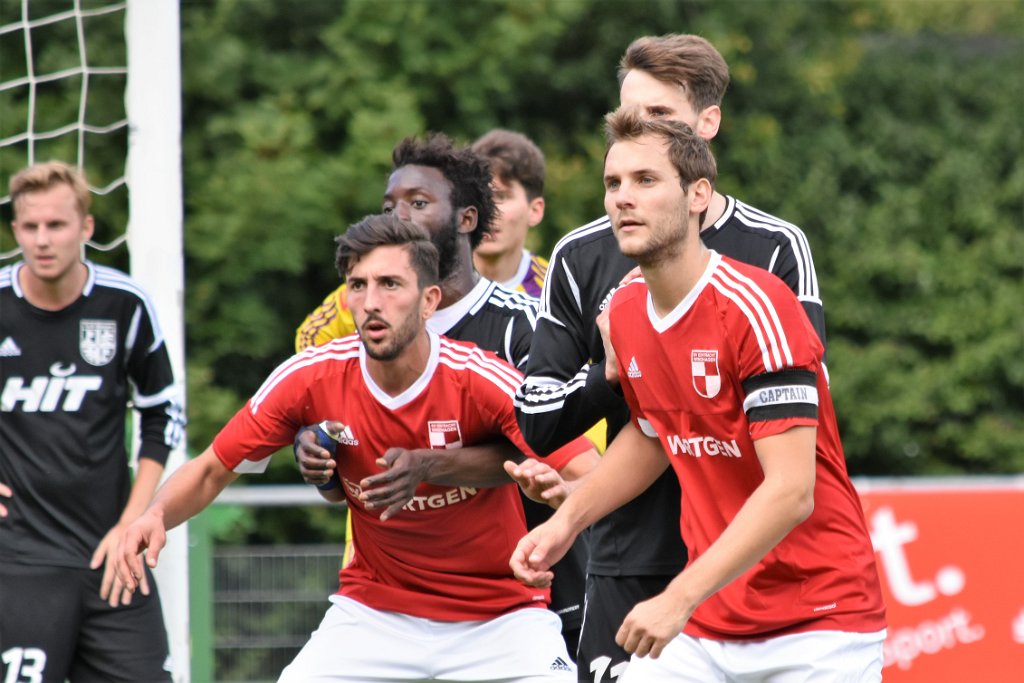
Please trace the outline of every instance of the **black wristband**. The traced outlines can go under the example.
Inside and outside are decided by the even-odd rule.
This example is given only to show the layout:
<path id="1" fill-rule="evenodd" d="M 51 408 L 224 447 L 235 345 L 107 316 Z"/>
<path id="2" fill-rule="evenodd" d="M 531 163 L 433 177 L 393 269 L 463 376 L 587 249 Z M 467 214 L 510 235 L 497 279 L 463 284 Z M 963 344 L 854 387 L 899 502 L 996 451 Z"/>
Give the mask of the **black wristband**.
<path id="1" fill-rule="evenodd" d="M 337 473 L 338 472 L 334 472 L 330 478 L 326 483 L 321 485 L 317 485 L 318 490 L 323 491 L 327 491 L 332 490 L 336 488 L 340 485 L 340 480 Z"/>

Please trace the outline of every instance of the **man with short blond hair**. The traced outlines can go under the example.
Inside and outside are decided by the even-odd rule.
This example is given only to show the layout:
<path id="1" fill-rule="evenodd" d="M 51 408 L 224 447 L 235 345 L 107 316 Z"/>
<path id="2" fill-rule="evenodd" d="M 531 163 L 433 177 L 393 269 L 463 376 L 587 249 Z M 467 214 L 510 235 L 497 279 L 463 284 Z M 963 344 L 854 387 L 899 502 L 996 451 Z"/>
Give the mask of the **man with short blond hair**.
<path id="1" fill-rule="evenodd" d="M 149 503 L 170 452 L 181 440 L 184 421 L 179 393 L 153 306 L 143 289 L 124 273 L 83 260 L 84 246 L 93 233 L 89 188 L 81 172 L 66 163 L 53 161 L 26 167 L 9 181 L 14 215 L 12 229 L 24 260 L 0 270 L 0 504 L 0 644 L 7 681 L 169 681 L 168 646 L 155 584 L 147 571 L 140 595 L 130 598 L 113 572 L 113 556 L 119 534 Z M 124 441 L 128 402 L 139 412 L 140 450 L 133 482 Z"/>

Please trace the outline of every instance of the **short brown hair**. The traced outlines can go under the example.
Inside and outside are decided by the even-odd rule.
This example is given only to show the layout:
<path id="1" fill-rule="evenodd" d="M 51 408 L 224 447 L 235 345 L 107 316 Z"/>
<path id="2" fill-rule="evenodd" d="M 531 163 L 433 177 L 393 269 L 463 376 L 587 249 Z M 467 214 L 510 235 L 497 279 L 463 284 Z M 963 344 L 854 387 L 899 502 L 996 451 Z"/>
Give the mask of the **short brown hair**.
<path id="1" fill-rule="evenodd" d="M 730 80 L 728 65 L 715 47 L 702 37 L 689 34 L 669 34 L 661 36 L 645 36 L 632 41 L 620 61 L 618 73 L 620 87 L 629 70 L 644 71 L 659 81 L 680 86 L 696 110 L 701 111 L 710 106 L 720 106 Z"/>
<path id="2" fill-rule="evenodd" d="M 357 262 L 379 246 L 404 246 L 409 254 L 410 263 L 417 275 L 418 284 L 420 289 L 437 283 L 439 279 L 438 271 L 439 253 L 426 231 L 410 222 L 402 220 L 395 213 L 370 215 L 351 225 L 344 234 L 336 238 L 337 249 L 336 258 L 336 266 L 341 277 L 345 278 Z"/>
<path id="3" fill-rule="evenodd" d="M 507 184 L 511 181 L 517 181 L 522 185 L 529 201 L 543 196 L 545 177 L 545 161 L 543 153 L 537 145 L 527 136 L 517 132 L 501 129 L 494 129 L 477 139 L 471 146 L 472 150 L 489 161 L 492 176 Z"/>
<path id="4" fill-rule="evenodd" d="M 621 107 L 605 116 L 606 149 L 610 149 L 615 143 L 651 136 L 664 140 L 669 144 L 668 157 L 679 174 L 681 185 L 685 191 L 690 184 L 701 178 L 707 178 L 713 187 L 717 176 L 717 166 L 707 141 L 700 137 L 686 124 L 678 121 L 663 119 L 644 119 L 642 110 L 638 107 Z"/>
<path id="5" fill-rule="evenodd" d="M 48 161 L 31 165 L 21 170 L 10 179 L 9 186 L 12 207 L 16 208 L 17 200 L 22 196 L 29 193 L 44 191 L 62 184 L 68 185 L 73 191 L 76 197 L 78 209 L 83 216 L 88 215 L 91 203 L 91 195 L 88 184 L 82 171 L 62 161 Z"/>

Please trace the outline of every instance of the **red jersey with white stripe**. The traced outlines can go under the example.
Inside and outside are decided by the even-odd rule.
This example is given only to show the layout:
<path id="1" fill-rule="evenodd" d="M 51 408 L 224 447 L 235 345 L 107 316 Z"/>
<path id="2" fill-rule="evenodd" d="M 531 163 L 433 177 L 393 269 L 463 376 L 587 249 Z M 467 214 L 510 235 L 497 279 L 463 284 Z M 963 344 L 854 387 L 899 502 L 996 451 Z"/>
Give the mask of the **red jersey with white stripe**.
<path id="1" fill-rule="evenodd" d="M 682 487 L 681 531 L 693 562 L 716 540 L 764 478 L 753 441 L 802 425 L 817 426 L 815 511 L 754 566 L 699 606 L 683 630 L 690 635 L 725 640 L 772 637 L 811 630 L 875 632 L 885 628 L 885 612 L 872 548 L 859 499 L 847 473 L 833 408 L 821 363 L 823 347 L 792 291 L 774 275 L 712 252 L 710 262 L 695 288 L 663 319 L 655 314 L 645 281 L 637 279 L 616 292 L 611 303 L 611 336 L 620 368 L 620 379 L 636 425 L 649 436 L 658 436 Z"/>
<path id="2" fill-rule="evenodd" d="M 431 350 L 426 370 L 405 392 L 392 398 L 379 388 L 367 372 L 365 351 L 355 334 L 302 352 L 278 367 L 214 440 L 213 449 L 225 466 L 237 472 L 262 471 L 272 453 L 290 444 L 299 427 L 329 419 L 345 423 L 335 457 L 352 518 L 355 557 L 341 572 L 339 593 L 373 608 L 443 621 L 483 620 L 525 607 L 548 605 L 548 591 L 524 586 L 513 577 L 507 561 L 526 529 L 517 487 L 513 484 L 481 489 L 421 484 L 413 500 L 397 515 L 381 523 L 379 510 L 367 510 L 357 499 L 361 479 L 381 471 L 374 461 L 391 447 L 444 449 L 475 445 L 505 437 L 530 457 L 535 457 L 519 432 L 511 400 L 523 376 L 507 363 L 473 345 L 430 334 Z M 591 446 L 585 439 L 578 439 L 544 460 L 558 470 Z"/>

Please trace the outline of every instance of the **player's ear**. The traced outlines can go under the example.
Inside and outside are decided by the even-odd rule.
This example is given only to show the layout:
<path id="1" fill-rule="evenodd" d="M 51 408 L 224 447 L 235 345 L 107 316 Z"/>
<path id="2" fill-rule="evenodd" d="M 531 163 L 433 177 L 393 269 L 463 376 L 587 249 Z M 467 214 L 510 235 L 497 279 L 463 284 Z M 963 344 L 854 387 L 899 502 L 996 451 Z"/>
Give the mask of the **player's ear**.
<path id="1" fill-rule="evenodd" d="M 533 227 L 540 223 L 544 215 L 545 205 L 545 201 L 543 197 L 536 197 L 529 202 L 528 221 L 528 226 Z"/>
<path id="2" fill-rule="evenodd" d="M 92 238 L 95 226 L 94 217 L 90 214 L 86 214 L 83 220 L 82 241 L 84 242 Z"/>
<path id="3" fill-rule="evenodd" d="M 698 136 L 706 140 L 710 140 L 714 138 L 719 130 L 721 119 L 721 110 L 719 105 L 713 105 L 706 108 L 699 113 L 694 131 Z"/>
<path id="4" fill-rule="evenodd" d="M 421 314 L 424 320 L 428 318 L 437 310 L 440 303 L 442 295 L 441 288 L 437 285 L 429 285 L 423 289 L 421 296 Z"/>
<path id="5" fill-rule="evenodd" d="M 458 221 L 457 219 L 458 232 L 465 234 L 472 233 L 476 228 L 478 220 L 478 212 L 476 207 L 472 206 L 457 208 Z"/>
<path id="6" fill-rule="evenodd" d="M 689 213 L 698 215 L 704 212 L 710 204 L 714 191 L 710 181 L 706 178 L 701 178 L 690 184 L 689 191 Z"/>

